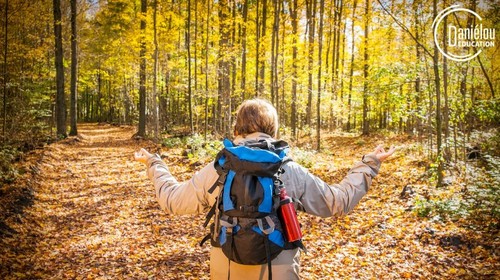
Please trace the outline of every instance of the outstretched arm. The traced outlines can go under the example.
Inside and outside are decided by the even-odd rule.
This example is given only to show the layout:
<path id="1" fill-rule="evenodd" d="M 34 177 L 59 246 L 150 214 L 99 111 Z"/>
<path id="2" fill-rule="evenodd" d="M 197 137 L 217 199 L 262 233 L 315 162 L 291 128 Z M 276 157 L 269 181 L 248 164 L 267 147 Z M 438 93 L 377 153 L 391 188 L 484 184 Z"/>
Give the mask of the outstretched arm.
<path id="1" fill-rule="evenodd" d="M 322 217 L 335 216 L 341 216 L 350 212 L 367 192 L 372 182 L 372 180 L 378 173 L 381 163 L 394 153 L 395 149 L 393 146 L 386 152 L 382 146 L 378 146 L 374 151 L 364 156 L 363 159 L 350 169 L 348 173 L 340 183 L 330 185 L 314 175 L 298 164 L 291 164 L 289 167 L 290 171 L 283 174 L 291 188 L 289 193 L 300 200 L 303 206 L 303 210 L 308 213 Z"/>
<path id="2" fill-rule="evenodd" d="M 200 213 L 206 210 L 213 202 L 211 197 L 208 197 L 207 191 L 213 184 L 217 180 L 218 176 L 212 163 L 206 166 L 200 171 L 195 173 L 191 179 L 184 182 L 178 182 L 170 172 L 167 166 L 158 155 L 154 155 L 148 152 L 144 148 L 134 154 L 135 160 L 144 164 L 147 166 L 147 172 L 148 176 L 152 181 L 155 187 L 155 192 L 157 200 L 161 208 L 166 212 L 172 214 L 189 214 Z"/>

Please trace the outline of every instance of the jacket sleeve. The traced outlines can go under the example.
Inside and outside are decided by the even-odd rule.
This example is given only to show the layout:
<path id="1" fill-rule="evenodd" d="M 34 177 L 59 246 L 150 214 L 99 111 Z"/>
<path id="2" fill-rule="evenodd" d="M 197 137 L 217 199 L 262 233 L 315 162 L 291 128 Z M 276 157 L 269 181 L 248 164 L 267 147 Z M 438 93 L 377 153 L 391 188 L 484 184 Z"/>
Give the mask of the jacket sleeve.
<path id="1" fill-rule="evenodd" d="M 301 209 L 307 213 L 323 217 L 336 216 L 341 216 L 350 212 L 367 192 L 371 184 L 372 180 L 378 173 L 381 163 L 375 156 L 364 156 L 362 161 L 357 163 L 348 173 L 346 177 L 338 184 L 329 185 L 319 178 L 310 173 L 305 168 L 294 162 L 290 163 L 283 174 L 283 181 L 288 192 L 291 196 L 299 199 L 302 204 Z"/>
<path id="2" fill-rule="evenodd" d="M 205 212 L 213 203 L 217 194 L 209 195 L 208 190 L 214 183 L 217 180 L 218 176 L 214 167 L 213 162 L 206 166 L 201 170 L 195 173 L 191 179 L 184 182 L 178 182 L 170 172 L 166 164 L 162 161 L 157 154 L 147 160 L 147 174 L 154 184 L 156 197 L 161 209 L 170 214 L 193 214 Z"/>

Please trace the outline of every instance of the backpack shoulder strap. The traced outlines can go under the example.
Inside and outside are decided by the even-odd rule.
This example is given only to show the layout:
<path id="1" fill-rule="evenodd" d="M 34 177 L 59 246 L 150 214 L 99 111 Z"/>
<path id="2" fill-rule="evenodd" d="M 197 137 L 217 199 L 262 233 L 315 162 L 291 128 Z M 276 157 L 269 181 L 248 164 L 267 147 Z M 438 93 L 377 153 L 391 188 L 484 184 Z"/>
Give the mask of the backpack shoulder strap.
<path id="1" fill-rule="evenodd" d="M 213 194 L 216 189 L 220 186 L 224 185 L 228 172 L 228 170 L 223 167 L 224 162 L 225 158 L 224 154 L 226 147 L 234 145 L 229 140 L 225 139 L 224 144 L 225 148 L 224 148 L 218 153 L 214 162 L 214 167 L 216 171 L 219 176 L 218 178 L 210 188 L 208 191 L 209 194 Z M 222 187 L 219 191 L 216 202 L 214 203 L 209 211 L 206 216 L 206 219 L 203 226 L 206 227 L 215 213 L 216 213 L 220 198 Z"/>

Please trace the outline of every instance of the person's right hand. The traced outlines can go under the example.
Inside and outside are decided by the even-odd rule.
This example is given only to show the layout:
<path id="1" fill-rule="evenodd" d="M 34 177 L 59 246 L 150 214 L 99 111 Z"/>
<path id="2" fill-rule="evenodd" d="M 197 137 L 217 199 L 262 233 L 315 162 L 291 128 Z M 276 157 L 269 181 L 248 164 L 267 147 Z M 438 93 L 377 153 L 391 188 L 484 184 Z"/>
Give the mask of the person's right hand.
<path id="1" fill-rule="evenodd" d="M 392 155 L 395 151 L 396 150 L 395 146 L 391 146 L 389 150 L 387 151 L 386 152 L 382 145 L 380 145 L 376 147 L 374 151 L 367 155 L 369 155 L 374 156 L 380 160 L 380 162 L 382 162 Z"/>
<path id="2" fill-rule="evenodd" d="M 140 151 L 134 153 L 134 158 L 135 160 L 144 164 L 147 164 L 147 160 L 151 157 L 152 157 L 152 154 L 148 152 L 148 151 L 143 148 L 141 148 Z"/>

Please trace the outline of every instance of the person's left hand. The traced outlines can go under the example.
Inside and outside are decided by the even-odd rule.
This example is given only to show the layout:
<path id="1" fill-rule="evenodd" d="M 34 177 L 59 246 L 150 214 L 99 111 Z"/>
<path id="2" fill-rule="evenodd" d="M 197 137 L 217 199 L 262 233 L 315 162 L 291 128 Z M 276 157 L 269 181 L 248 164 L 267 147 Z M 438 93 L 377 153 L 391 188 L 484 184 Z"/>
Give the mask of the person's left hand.
<path id="1" fill-rule="evenodd" d="M 140 151 L 134 153 L 134 158 L 135 160 L 144 164 L 147 164 L 147 160 L 151 157 L 152 157 L 152 154 L 148 152 L 148 151 L 143 148 L 141 148 Z"/>

